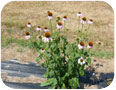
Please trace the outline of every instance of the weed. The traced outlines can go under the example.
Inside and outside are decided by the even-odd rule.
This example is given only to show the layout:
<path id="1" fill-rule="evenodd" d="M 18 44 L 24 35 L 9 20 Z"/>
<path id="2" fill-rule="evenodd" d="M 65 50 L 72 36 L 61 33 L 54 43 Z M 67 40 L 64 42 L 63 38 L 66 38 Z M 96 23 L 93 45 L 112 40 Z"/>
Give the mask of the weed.
<path id="1" fill-rule="evenodd" d="M 102 49 L 101 50 L 97 51 L 99 50 L 91 50 L 90 54 L 91 53 L 94 57 L 102 58 L 109 59 L 114 57 L 114 53 L 106 51 L 107 50 Z"/>
<path id="2" fill-rule="evenodd" d="M 20 46 L 17 50 L 17 52 L 24 52 L 23 48 L 21 47 Z"/>
<path id="3" fill-rule="evenodd" d="M 2 42 L 2 47 L 6 47 L 13 43 L 15 43 L 15 39 L 11 37 L 7 39 L 6 40 L 3 44 Z"/>

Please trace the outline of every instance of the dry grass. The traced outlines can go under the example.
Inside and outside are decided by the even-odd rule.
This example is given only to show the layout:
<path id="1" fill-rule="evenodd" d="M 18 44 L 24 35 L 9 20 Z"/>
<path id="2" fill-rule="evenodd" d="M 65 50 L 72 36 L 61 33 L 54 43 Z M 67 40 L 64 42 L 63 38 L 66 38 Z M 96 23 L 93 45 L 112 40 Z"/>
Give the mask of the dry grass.
<path id="1" fill-rule="evenodd" d="M 72 40 L 73 36 L 75 35 L 74 32 L 78 25 L 77 22 L 77 18 L 76 13 L 80 11 L 82 12 L 84 16 L 86 16 L 89 20 L 90 18 L 94 19 L 95 22 L 91 29 L 92 34 L 90 36 L 90 40 L 91 40 L 95 41 L 100 40 L 104 42 L 104 48 L 109 50 L 112 51 L 113 51 L 114 45 L 113 46 L 114 40 L 114 14 L 112 9 L 107 3 L 103 2 L 64 2 L 58 2 L 54 1 L 56 2 L 11 2 L 9 3 L 3 8 L 2 13 L 2 34 L 9 37 L 20 38 L 24 35 L 23 32 L 27 30 L 26 25 L 29 20 L 34 26 L 42 25 L 40 26 L 47 26 L 49 25 L 47 21 L 47 14 L 46 14 L 48 10 L 52 11 L 54 15 L 54 19 L 55 18 L 59 16 L 62 17 L 65 15 L 69 16 L 68 17 L 68 21 L 66 24 L 67 29 L 69 29 L 70 30 L 66 33 L 70 33 L 68 36 L 69 40 Z M 12 32 L 9 36 L 8 29 L 12 30 Z"/>
<path id="2" fill-rule="evenodd" d="M 84 2 L 86 1 L 80 2 L 68 2 L 70 1 L 64 2 L 57 2 L 59 1 L 51 2 L 47 2 L 41 1 L 43 2 L 11 2 L 9 3 L 3 8 L 1 17 L 2 29 L 2 43 L 5 43 L 6 39 L 12 37 L 16 39 L 20 39 L 24 38 L 24 32 L 28 30 L 26 27 L 27 22 L 29 21 L 33 24 L 31 25 L 35 26 L 35 27 L 39 25 L 43 27 L 45 26 L 49 26 L 48 22 L 47 21 L 47 11 L 52 11 L 55 19 L 59 16 L 60 17 L 64 17 L 62 16 L 67 15 L 68 19 L 66 26 L 68 30 L 67 32 L 68 36 L 68 40 L 70 41 L 74 40 L 75 32 L 74 32 L 78 26 L 77 18 L 76 13 L 77 15 L 77 12 L 81 11 L 83 15 L 87 17 L 87 19 L 93 18 L 92 19 L 94 20 L 94 24 L 90 28 L 90 33 L 89 40 L 96 42 L 97 41 L 102 41 L 104 44 L 103 48 L 107 51 L 114 52 L 114 13 L 112 9 L 107 3 L 103 2 Z M 35 62 L 35 58 L 36 58 L 38 54 L 33 53 L 32 51 L 26 48 L 25 47 L 24 52 L 16 52 L 19 47 L 17 46 L 9 46 L 8 48 L 4 47 L 2 49 L 2 60 L 11 59 L 18 58 L 16 59 L 25 60 L 23 61 L 27 60 Z M 52 21 L 55 22 L 55 21 L 56 20 Z"/>

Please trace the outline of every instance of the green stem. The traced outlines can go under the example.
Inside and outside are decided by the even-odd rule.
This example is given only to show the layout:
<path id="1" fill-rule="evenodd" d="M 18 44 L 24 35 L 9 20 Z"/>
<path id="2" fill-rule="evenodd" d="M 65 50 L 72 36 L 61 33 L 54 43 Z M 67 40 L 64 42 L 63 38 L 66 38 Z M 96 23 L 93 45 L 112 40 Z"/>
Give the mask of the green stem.
<path id="1" fill-rule="evenodd" d="M 39 37 L 40 35 L 40 31 L 38 31 Z"/>
<path id="2" fill-rule="evenodd" d="M 88 30 L 90 29 L 90 24 L 89 24 L 87 29 L 86 30 L 86 34 L 85 32 L 86 38 L 88 34 Z"/>
<path id="3" fill-rule="evenodd" d="M 90 47 L 88 50 L 88 53 L 90 53 Z M 90 57 L 90 56 L 89 55 L 89 57 Z"/>
<path id="4" fill-rule="evenodd" d="M 53 25 L 55 25 L 55 31 L 57 31 L 57 23 L 59 22 L 57 22 Z"/>
<path id="5" fill-rule="evenodd" d="M 32 27 L 29 28 L 31 35 L 32 37 L 33 35 Z"/>
<path id="6" fill-rule="evenodd" d="M 90 28 L 90 25 L 89 23 L 87 30 L 91 29 Z"/>
<path id="7" fill-rule="evenodd" d="M 83 32 L 82 33 L 84 25 L 83 23 L 82 26 L 80 33 L 82 34 Z"/>
<path id="8" fill-rule="evenodd" d="M 65 30 L 65 20 L 64 22 L 64 32 Z"/>
<path id="9" fill-rule="evenodd" d="M 66 34 L 65 22 L 64 20 L 64 33 Z"/>
<path id="10" fill-rule="evenodd" d="M 50 27 L 51 33 L 53 33 L 52 28 L 52 23 L 50 19 L 49 25 L 50 23 Z"/>
<path id="11" fill-rule="evenodd" d="M 78 31 L 80 28 L 80 17 L 79 15 L 78 24 Z"/>
<path id="12" fill-rule="evenodd" d="M 83 53 L 83 48 L 82 50 L 82 55 Z"/>
<path id="13" fill-rule="evenodd" d="M 59 35 L 61 35 L 61 33 L 60 29 L 58 29 L 60 33 Z"/>

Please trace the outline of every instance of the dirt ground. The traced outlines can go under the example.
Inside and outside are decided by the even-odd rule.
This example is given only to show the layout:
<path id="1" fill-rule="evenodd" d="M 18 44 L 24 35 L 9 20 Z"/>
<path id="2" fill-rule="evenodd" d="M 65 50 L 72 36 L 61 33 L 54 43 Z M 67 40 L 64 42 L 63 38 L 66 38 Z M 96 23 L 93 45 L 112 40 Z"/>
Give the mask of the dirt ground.
<path id="1" fill-rule="evenodd" d="M 36 62 L 36 59 L 39 54 L 37 53 L 33 53 L 33 51 L 27 48 L 26 49 L 25 47 L 23 52 L 17 52 L 17 50 L 19 47 L 15 45 L 11 45 L 13 46 L 10 46 L 10 48 L 2 48 L 1 55 L 2 53 L 1 59 L 2 57 L 2 61 L 6 61 L 7 59 L 7 61 L 13 59 L 17 59 L 21 61 L 34 62 Z M 6 55 L 7 55 L 7 56 L 6 57 Z"/>
<path id="2" fill-rule="evenodd" d="M 46 79 L 33 76 L 30 76 L 25 78 L 19 77 L 15 77 L 9 76 L 5 73 L 1 73 L 2 79 L 2 80 L 7 82 L 11 82 L 24 83 L 41 83 L 46 81 Z"/>

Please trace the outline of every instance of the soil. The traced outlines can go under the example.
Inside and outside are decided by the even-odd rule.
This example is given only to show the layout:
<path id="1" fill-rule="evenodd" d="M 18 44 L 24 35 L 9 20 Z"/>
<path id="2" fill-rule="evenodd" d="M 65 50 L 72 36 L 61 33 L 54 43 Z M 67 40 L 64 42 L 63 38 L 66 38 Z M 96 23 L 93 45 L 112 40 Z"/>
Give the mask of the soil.
<path id="1" fill-rule="evenodd" d="M 31 76 L 24 78 L 20 77 L 16 77 L 8 76 L 7 73 L 1 73 L 2 80 L 8 82 L 13 82 L 17 83 L 15 82 L 20 83 L 41 83 L 46 81 L 46 79 L 33 76 Z"/>

